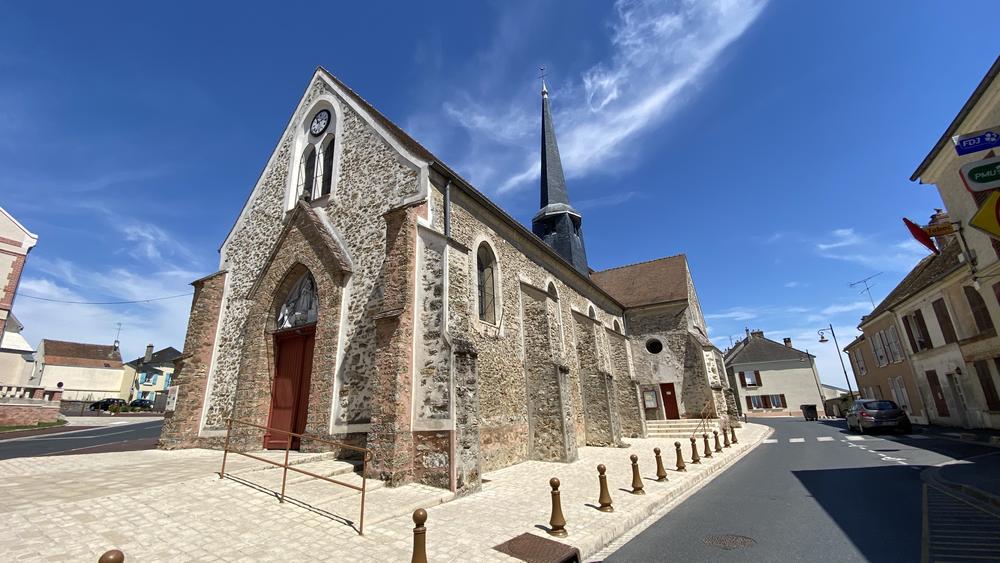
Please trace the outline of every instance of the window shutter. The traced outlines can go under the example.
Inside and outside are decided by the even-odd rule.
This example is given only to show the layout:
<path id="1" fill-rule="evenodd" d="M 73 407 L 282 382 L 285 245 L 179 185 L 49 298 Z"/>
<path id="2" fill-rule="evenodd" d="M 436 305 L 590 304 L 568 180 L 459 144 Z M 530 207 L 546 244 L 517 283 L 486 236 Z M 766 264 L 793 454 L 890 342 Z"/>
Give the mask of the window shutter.
<path id="1" fill-rule="evenodd" d="M 916 343 L 911 327 L 912 317 L 908 316 L 903 316 L 903 324 L 912 352 L 916 353 L 920 351 Z"/>
<path id="2" fill-rule="evenodd" d="M 752 401 L 750 396 L 747 396 L 745 397 L 746 401 L 748 410 L 749 409 L 753 409 L 753 406 Z"/>
<path id="3" fill-rule="evenodd" d="M 761 386 L 762 382 L 759 369 L 754 371 L 755 377 L 756 385 Z"/>
<path id="4" fill-rule="evenodd" d="M 780 394 L 781 407 L 786 408 L 787 408 L 787 406 L 786 399 L 784 394 Z"/>
<path id="5" fill-rule="evenodd" d="M 739 371 L 740 383 L 741 387 L 745 388 L 747 385 L 746 376 L 745 372 L 741 371 L 740 373 Z M 748 400 L 749 402 L 749 397 Z"/>
<path id="6" fill-rule="evenodd" d="M 766 395 L 762 395 L 763 407 L 766 408 L 770 408 L 772 407 L 770 399 L 770 396 Z"/>

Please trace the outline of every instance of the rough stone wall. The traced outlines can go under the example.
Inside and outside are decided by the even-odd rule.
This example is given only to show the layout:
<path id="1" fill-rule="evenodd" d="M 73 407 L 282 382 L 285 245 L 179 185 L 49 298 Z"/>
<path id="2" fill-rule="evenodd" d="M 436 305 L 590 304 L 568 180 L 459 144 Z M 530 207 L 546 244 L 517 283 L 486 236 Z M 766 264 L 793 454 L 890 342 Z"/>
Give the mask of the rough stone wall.
<path id="1" fill-rule="evenodd" d="M 416 416 L 418 421 L 444 421 L 451 417 L 451 388 L 450 355 L 444 335 L 444 265 L 445 239 L 439 235 L 421 228 L 419 241 L 422 257 L 416 300 L 419 308 L 418 338 L 419 342 L 416 359 L 417 370 L 416 395 Z"/>
<path id="2" fill-rule="evenodd" d="M 182 448 L 197 446 L 203 404 L 214 345 L 227 272 L 222 271 L 194 282 L 194 293 L 184 345 L 184 355 L 176 359 L 173 383 L 178 386 L 178 396 L 175 411 L 165 413 L 163 428 L 159 442 L 160 448 Z"/>
<path id="3" fill-rule="evenodd" d="M 682 413 L 682 417 L 689 418 L 699 418 L 703 415 L 714 419 L 717 415 L 705 362 L 704 354 L 701 344 L 693 334 L 688 333 L 684 361 L 684 375 L 680 392 L 685 409 Z"/>
<path id="4" fill-rule="evenodd" d="M 584 407 L 586 444 L 593 446 L 603 446 L 617 444 L 621 435 L 614 432 L 618 427 L 616 414 L 611 409 L 613 395 L 609 389 L 610 373 L 602 369 L 602 363 L 598 356 L 597 335 L 605 332 L 594 321 L 580 314 L 574 314 L 573 318 L 576 332 L 579 364 L 579 375 Z"/>
<path id="5" fill-rule="evenodd" d="M 472 342 L 462 338 L 454 338 L 454 359 L 456 448 L 456 493 L 461 494 L 477 491 L 481 486 L 481 458 L 477 360 L 478 354 Z"/>
<path id="6" fill-rule="evenodd" d="M 526 288 L 522 295 L 525 324 L 525 373 L 527 382 L 530 444 L 530 458 L 545 461 L 572 461 L 576 459 L 576 442 L 571 433 L 572 421 L 567 401 L 568 381 L 565 375 L 566 370 L 552 361 L 552 352 L 550 346 L 548 317 L 546 313 L 546 294 Z"/>
<path id="7" fill-rule="evenodd" d="M 615 387 L 615 399 L 620 425 L 620 432 L 623 437 L 639 437 L 643 435 L 642 411 L 638 393 L 638 381 L 630 375 L 627 347 L 628 342 L 625 336 L 613 331 L 608 331 Z"/>
<path id="8" fill-rule="evenodd" d="M 441 430 L 437 431 L 413 431 L 413 443 L 414 447 L 413 462 L 413 480 L 428 485 L 446 489 L 450 489 L 450 474 L 449 470 L 451 445 L 450 444 L 452 431 Z"/>
<path id="9" fill-rule="evenodd" d="M 36 425 L 40 423 L 54 422 L 58 419 L 59 411 L 59 406 L 57 402 L 53 404 L 0 404 L 0 426 L 29 426 Z"/>
<path id="10" fill-rule="evenodd" d="M 384 261 L 385 230 L 382 215 L 405 198 L 418 192 L 418 172 L 400 161 L 398 154 L 348 104 L 341 101 L 343 116 L 341 135 L 340 178 L 335 191 L 325 206 L 330 221 L 339 232 L 356 268 L 350 282 L 350 300 L 347 312 L 344 361 L 341 371 L 341 395 L 337 398 L 336 421 L 341 424 L 370 422 L 373 391 L 370 374 L 374 367 L 375 325 L 373 312 L 380 309 L 381 291 L 375 286 Z M 293 125 L 278 144 L 274 157 L 262 174 L 257 191 L 248 202 L 243 220 L 237 225 L 223 251 L 223 262 L 230 275 L 230 288 L 222 308 L 222 326 L 217 357 L 213 370 L 206 428 L 220 429 L 233 404 L 245 325 L 251 304 L 247 297 L 283 227 L 285 191 L 289 183 L 290 162 L 298 163 L 299 155 L 291 154 L 297 125 L 307 118 L 316 100 L 323 94 L 337 95 L 318 77 L 308 91 L 300 110 L 293 118 Z"/>
<path id="11" fill-rule="evenodd" d="M 467 334 L 478 351 L 480 425 L 483 471 L 495 470 L 528 459 L 528 395 L 526 391 L 525 369 L 528 334 L 522 334 L 522 326 L 531 324 L 521 304 L 522 284 L 543 295 L 550 280 L 559 298 L 540 303 L 535 315 L 562 320 L 562 331 L 553 320 L 538 336 L 546 341 L 556 338 L 562 341 L 560 346 L 553 345 L 547 360 L 552 369 L 563 365 L 567 400 L 564 406 L 569 414 L 572 441 L 576 447 L 585 444 L 585 426 L 580 389 L 575 327 L 571 319 L 573 310 L 585 312 L 591 304 L 595 306 L 597 321 L 609 328 L 622 312 L 595 291 L 586 296 L 565 281 L 571 277 L 570 268 L 542 254 L 512 229 L 488 214 L 485 209 L 454 186 L 451 191 L 451 229 L 453 246 L 449 260 L 449 309 L 450 329 L 453 334 Z M 474 261 L 477 243 L 484 239 L 490 241 L 499 265 L 501 310 L 498 325 L 490 325 L 479 320 L 477 312 Z M 438 188 L 431 190 L 434 226 L 443 230 L 443 198 Z M 606 349 L 596 355 L 608 357 Z"/>

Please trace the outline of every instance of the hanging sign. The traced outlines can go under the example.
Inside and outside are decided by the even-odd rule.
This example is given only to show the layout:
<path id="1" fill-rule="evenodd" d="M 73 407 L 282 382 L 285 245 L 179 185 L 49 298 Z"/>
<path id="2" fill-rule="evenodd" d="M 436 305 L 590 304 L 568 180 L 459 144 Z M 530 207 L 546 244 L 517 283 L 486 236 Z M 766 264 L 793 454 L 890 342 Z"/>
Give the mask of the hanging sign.
<path id="1" fill-rule="evenodd" d="M 952 138 L 956 152 L 960 156 L 970 154 L 981 151 L 1000 146 L 1000 127 L 995 127 L 961 135 L 957 135 Z"/>
<path id="2" fill-rule="evenodd" d="M 937 223 L 935 224 L 930 224 L 923 227 L 923 231 L 928 235 L 932 237 L 943 236 L 953 234 L 957 231 L 953 223 Z"/>
<path id="3" fill-rule="evenodd" d="M 917 224 L 904 217 L 903 221 L 909 231 L 914 238 L 916 240 L 935 254 L 939 254 L 940 252 L 933 241 L 925 230 Z"/>
<path id="4" fill-rule="evenodd" d="M 1000 238 L 1000 192 L 993 192 L 986 200 L 969 222 L 969 224 L 987 233 L 996 238 Z"/>
<path id="5" fill-rule="evenodd" d="M 967 189 L 971 192 L 980 192 L 989 190 L 1000 187 L 1000 157 L 994 157 L 978 161 L 968 163 L 961 167 L 960 172 L 961 178 Z"/>

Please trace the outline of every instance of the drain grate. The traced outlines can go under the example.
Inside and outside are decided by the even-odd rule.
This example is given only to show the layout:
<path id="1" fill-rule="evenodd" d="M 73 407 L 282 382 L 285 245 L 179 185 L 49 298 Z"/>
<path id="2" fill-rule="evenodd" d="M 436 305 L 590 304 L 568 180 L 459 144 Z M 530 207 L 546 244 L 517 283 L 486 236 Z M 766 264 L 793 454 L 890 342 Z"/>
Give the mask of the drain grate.
<path id="1" fill-rule="evenodd" d="M 711 546 L 726 550 L 733 550 L 751 547 L 756 543 L 754 539 L 746 536 L 730 534 L 723 534 L 721 535 L 715 535 L 705 536 L 702 540 L 705 544 Z"/>

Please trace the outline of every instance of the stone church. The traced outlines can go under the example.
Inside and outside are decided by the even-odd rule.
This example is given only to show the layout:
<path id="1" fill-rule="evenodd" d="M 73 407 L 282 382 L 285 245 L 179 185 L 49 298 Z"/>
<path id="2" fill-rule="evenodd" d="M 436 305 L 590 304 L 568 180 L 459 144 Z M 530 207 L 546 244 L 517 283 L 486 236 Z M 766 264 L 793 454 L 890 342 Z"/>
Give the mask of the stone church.
<path id="1" fill-rule="evenodd" d="M 219 447 L 226 436 L 228 418 L 269 428 L 234 425 L 233 442 L 246 449 L 285 448 L 291 430 L 293 447 L 311 451 L 325 447 L 308 436 L 337 440 L 372 449 L 371 475 L 395 485 L 415 481 L 462 492 L 478 489 L 481 473 L 529 460 L 574 461 L 581 445 L 623 446 L 622 438 L 644 436 L 646 419 L 726 418 L 728 389 L 719 351 L 711 344 L 684 255 L 597 272 L 588 267 L 581 215 L 569 202 L 546 90 L 542 89 L 540 209 L 526 228 L 326 70 L 318 68 L 221 249 L 220 270 L 196 282 L 183 356 L 176 360 L 177 408 L 166 419 L 160 443 L 162 448 Z"/>

